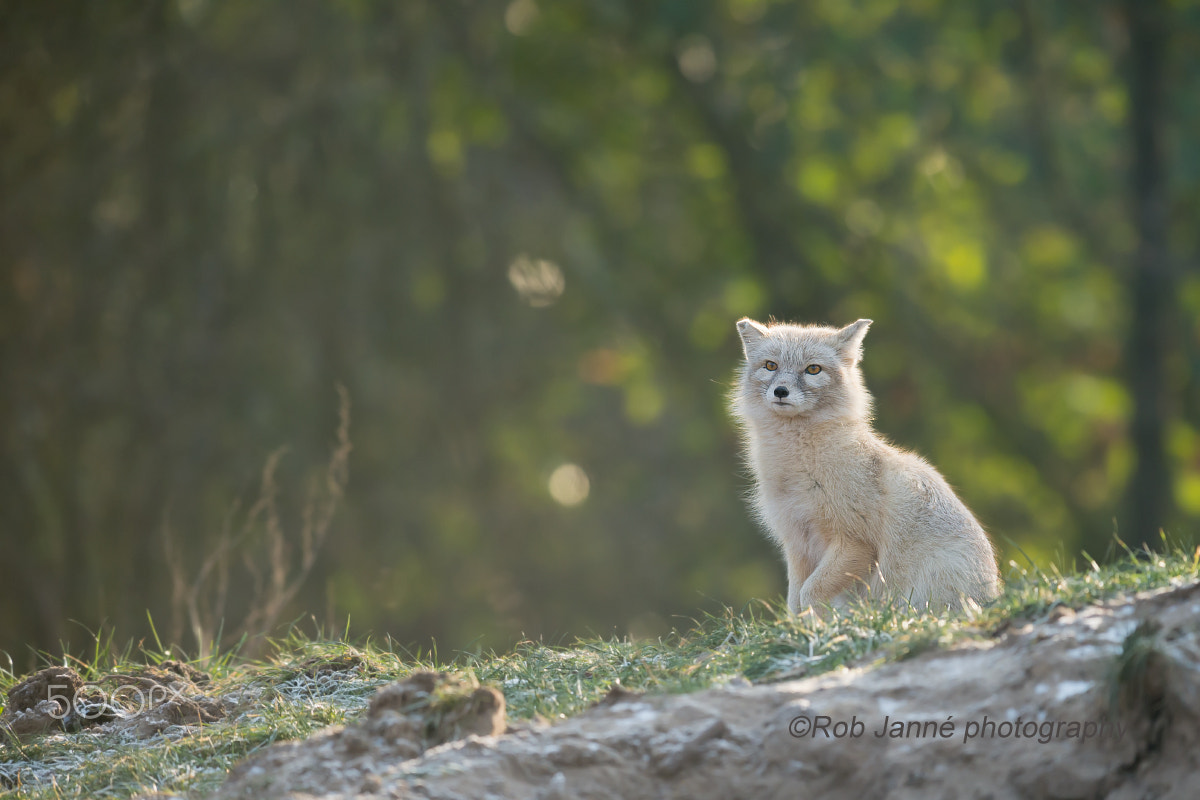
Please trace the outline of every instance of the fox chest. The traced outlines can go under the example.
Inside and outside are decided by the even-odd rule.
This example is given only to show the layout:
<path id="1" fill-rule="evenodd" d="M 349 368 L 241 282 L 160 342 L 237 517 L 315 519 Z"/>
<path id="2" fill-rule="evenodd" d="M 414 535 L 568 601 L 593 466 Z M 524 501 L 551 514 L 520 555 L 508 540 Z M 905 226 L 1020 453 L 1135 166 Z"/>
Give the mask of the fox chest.
<path id="1" fill-rule="evenodd" d="M 833 509 L 828 496 L 829 489 L 818 477 L 806 472 L 795 472 L 763 481 L 761 488 L 761 499 L 766 518 L 777 533 L 790 532 L 808 537 L 814 536 L 819 539 L 826 539 L 834 521 L 832 514 Z"/>
<path id="2" fill-rule="evenodd" d="M 762 508 L 773 531 L 778 535 L 786 532 L 824 543 L 839 534 L 866 534 L 867 517 L 863 512 L 863 500 L 854 486 L 846 484 L 836 473 L 828 474 L 812 469 L 796 469 L 781 473 L 763 476 L 760 485 Z"/>

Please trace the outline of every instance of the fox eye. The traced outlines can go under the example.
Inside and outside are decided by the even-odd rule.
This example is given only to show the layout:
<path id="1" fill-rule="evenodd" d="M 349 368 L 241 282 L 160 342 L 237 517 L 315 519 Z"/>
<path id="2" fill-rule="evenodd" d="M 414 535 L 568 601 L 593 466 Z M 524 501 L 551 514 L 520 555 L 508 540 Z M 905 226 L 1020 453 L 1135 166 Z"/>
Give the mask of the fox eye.
<path id="1" fill-rule="evenodd" d="M 769 360 L 764 363 L 765 368 L 769 371 L 774 371 L 778 369 L 778 363 Z"/>
<path id="2" fill-rule="evenodd" d="M 805 370 L 806 374 L 815 375 L 821 372 L 822 369 L 820 365 L 812 364 L 807 366 Z"/>

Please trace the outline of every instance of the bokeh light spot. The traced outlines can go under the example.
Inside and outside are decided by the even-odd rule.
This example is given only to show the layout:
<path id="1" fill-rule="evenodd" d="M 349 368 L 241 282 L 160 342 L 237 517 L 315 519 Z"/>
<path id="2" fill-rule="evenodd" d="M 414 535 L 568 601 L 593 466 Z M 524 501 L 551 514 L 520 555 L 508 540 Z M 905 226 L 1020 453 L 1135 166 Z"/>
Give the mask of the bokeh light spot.
<path id="1" fill-rule="evenodd" d="M 540 11 L 534 0 L 514 0 L 506 8 L 504 16 L 504 22 L 508 31 L 514 35 L 521 36 L 527 34 L 540 15 Z"/>
<path id="2" fill-rule="evenodd" d="M 581 504 L 588 496 L 590 492 L 590 481 L 586 472 L 576 464 L 570 463 L 564 463 L 555 469 L 551 475 L 548 484 L 548 489 L 552 498 L 561 505 L 569 507 Z"/>
<path id="3" fill-rule="evenodd" d="M 565 290 L 565 278 L 560 268 L 552 262 L 542 259 L 533 259 L 523 253 L 513 261 L 508 270 L 508 277 L 511 284 L 525 302 L 532 307 L 545 307 L 551 305 L 559 299 Z"/>
<path id="4" fill-rule="evenodd" d="M 677 59 L 680 71 L 687 79 L 695 83 L 704 83 L 713 77 L 717 69 L 717 61 L 715 53 L 709 40 L 701 36 L 692 36 L 684 39 L 680 44 L 677 50 Z"/>

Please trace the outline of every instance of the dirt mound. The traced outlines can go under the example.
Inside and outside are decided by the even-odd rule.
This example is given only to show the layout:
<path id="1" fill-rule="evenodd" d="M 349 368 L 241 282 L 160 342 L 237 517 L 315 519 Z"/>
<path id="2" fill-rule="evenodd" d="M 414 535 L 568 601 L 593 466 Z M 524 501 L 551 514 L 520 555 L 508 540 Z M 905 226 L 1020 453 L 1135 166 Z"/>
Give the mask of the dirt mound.
<path id="1" fill-rule="evenodd" d="M 227 710 L 222 701 L 204 695 L 201 687 L 209 682 L 209 676 L 182 662 L 167 661 L 156 667 L 144 667 L 130 673 L 111 674 L 95 681 L 84 681 L 78 673 L 67 667 L 52 667 L 41 670 L 8 690 L 4 713 L 0 717 L 0 728 L 23 738 L 55 731 L 87 730 L 100 733 L 125 733 L 136 738 L 146 738 L 174 725 L 198 725 L 213 722 L 224 717 Z"/>
<path id="2" fill-rule="evenodd" d="M 392 767 L 418 757 L 432 747 L 468 736 L 494 737 L 505 732 L 505 701 L 500 691 L 443 673 L 417 672 L 406 679 L 380 688 L 371 702 L 364 720 L 343 729 L 332 729 L 305 741 L 277 745 L 236 767 L 220 795 L 225 798 L 249 798 L 287 796 L 294 793 L 325 793 L 335 784 L 343 791 L 370 794 L 382 791 Z"/>
<path id="3" fill-rule="evenodd" d="M 804 794 L 828 798 L 893 797 L 1091 798 L 1194 797 L 1191 783 L 1200 766 L 1200 585 L 1193 584 L 1079 610 L 1060 608 L 1038 623 L 1014 624 L 993 639 L 922 653 L 902 662 L 771 685 L 734 685 L 688 695 L 647 697 L 619 693 L 585 714 L 551 727 L 533 727 L 499 736 L 504 704 L 497 692 L 461 685 L 447 694 L 459 699 L 439 709 L 435 699 L 445 677 L 432 676 L 383 688 L 363 722 L 300 742 L 276 746 L 235 770 L 216 798 L 292 797 L 561 798 L 753 798 Z"/>

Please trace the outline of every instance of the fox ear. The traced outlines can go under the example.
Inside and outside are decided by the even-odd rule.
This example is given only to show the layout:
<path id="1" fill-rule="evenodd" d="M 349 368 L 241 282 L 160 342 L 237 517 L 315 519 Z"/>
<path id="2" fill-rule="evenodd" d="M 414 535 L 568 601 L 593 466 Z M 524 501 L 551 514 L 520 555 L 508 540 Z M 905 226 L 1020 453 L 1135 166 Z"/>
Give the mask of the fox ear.
<path id="1" fill-rule="evenodd" d="M 766 327 L 759 323 L 748 318 L 743 318 L 737 322 L 737 329 L 742 340 L 745 353 L 749 358 L 749 353 L 752 347 L 769 334 Z"/>
<path id="2" fill-rule="evenodd" d="M 868 329 L 873 321 L 869 319 L 859 319 L 859 320 L 839 330 L 837 334 L 838 347 L 841 352 L 852 364 L 857 364 L 862 358 L 862 343 Z"/>

